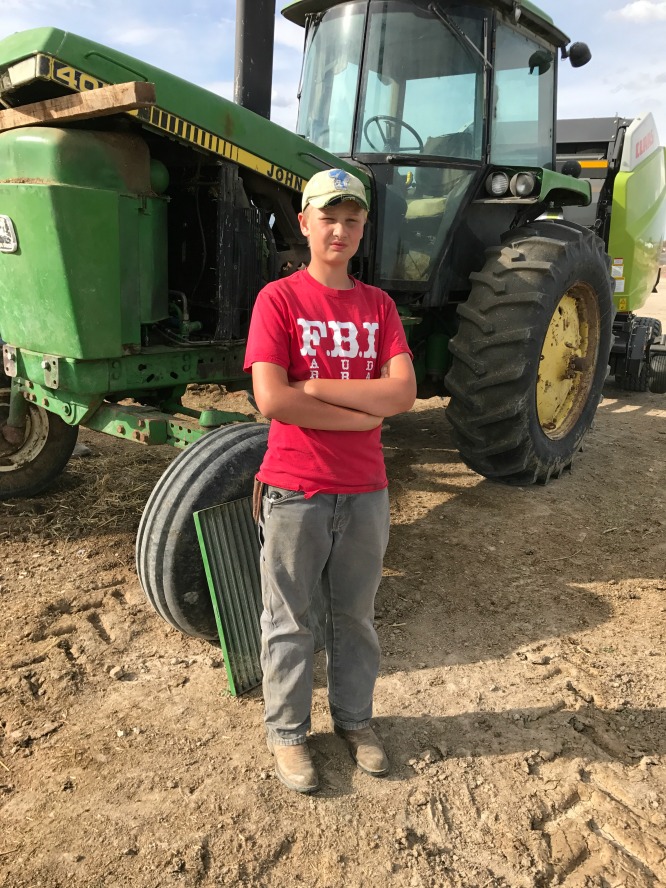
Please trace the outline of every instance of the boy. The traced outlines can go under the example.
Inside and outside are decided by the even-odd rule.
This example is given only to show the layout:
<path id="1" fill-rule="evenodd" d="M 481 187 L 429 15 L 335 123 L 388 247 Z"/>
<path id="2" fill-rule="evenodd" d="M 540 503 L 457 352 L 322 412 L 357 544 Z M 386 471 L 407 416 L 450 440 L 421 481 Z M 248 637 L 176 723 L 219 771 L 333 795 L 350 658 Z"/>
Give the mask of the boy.
<path id="1" fill-rule="evenodd" d="M 357 178 L 339 169 L 315 173 L 305 188 L 298 222 L 309 241 L 311 258 L 308 268 L 267 285 L 257 297 L 248 338 L 244 369 L 251 370 L 255 399 L 262 414 L 271 419 L 268 449 L 257 477 L 264 487 L 260 527 L 263 612 L 261 620 L 263 685 L 268 746 L 274 756 L 277 777 L 290 789 L 307 793 L 317 791 L 318 780 L 305 739 L 310 726 L 313 671 L 313 637 L 306 624 L 312 594 L 320 584 L 327 603 L 326 644 L 329 705 L 336 733 L 344 738 L 358 767 L 375 777 L 387 774 L 389 765 L 381 742 L 370 726 L 373 693 L 379 665 L 379 645 L 373 623 L 375 595 L 380 581 L 389 528 L 387 482 L 380 440 L 382 418 L 411 409 L 417 391 L 411 357 L 395 305 L 387 293 L 351 278 L 346 270 L 360 243 L 368 209 L 364 186 Z"/>

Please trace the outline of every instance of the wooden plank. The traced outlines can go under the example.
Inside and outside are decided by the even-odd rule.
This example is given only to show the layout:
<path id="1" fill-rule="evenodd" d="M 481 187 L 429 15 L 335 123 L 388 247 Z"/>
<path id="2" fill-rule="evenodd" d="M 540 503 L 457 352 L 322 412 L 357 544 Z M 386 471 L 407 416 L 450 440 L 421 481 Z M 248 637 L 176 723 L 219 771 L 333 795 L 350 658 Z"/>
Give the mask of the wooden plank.
<path id="1" fill-rule="evenodd" d="M 156 100 L 154 84 L 139 81 L 113 85 L 0 111 L 0 132 L 20 127 L 66 122 L 109 115 L 154 105 Z"/>

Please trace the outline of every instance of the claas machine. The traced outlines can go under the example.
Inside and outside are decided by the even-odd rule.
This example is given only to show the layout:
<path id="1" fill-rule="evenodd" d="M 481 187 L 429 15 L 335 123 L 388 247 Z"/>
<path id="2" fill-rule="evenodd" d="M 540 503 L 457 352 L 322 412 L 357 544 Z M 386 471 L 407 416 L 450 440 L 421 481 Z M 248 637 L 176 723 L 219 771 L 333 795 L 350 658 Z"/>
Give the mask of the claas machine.
<path id="1" fill-rule="evenodd" d="M 38 494 L 65 468 L 81 426 L 145 445 L 170 444 L 180 449 L 146 504 L 137 542 L 137 569 L 148 598 L 165 619 L 190 635 L 214 639 L 216 631 L 203 569 L 197 562 L 192 513 L 248 494 L 266 444 L 266 426 L 241 413 L 186 409 L 180 400 L 191 383 L 218 383 L 231 390 L 250 386 L 242 367 L 245 337 L 255 297 L 265 282 L 293 272 L 309 260 L 296 218 L 306 180 L 319 169 L 344 168 L 361 177 L 371 200 L 370 220 L 350 272 L 388 291 L 397 304 L 413 350 L 421 396 L 448 395 L 447 413 L 463 461 L 482 476 L 521 485 L 547 481 L 571 465 L 592 422 L 609 368 L 628 389 L 664 384 L 662 331 L 634 316 L 657 281 L 666 217 L 665 159 L 651 114 L 624 123 L 598 144 L 572 133 L 556 147 L 556 102 L 559 65 L 581 66 L 591 59 L 587 45 L 571 42 L 549 17 L 528 0 L 349 0 L 294 0 L 282 12 L 303 29 L 305 48 L 297 132 L 289 132 L 268 120 L 274 3 L 256 0 L 250 9 L 238 2 L 237 102 L 226 100 L 150 65 L 73 34 L 48 27 L 12 35 L 0 43 L 0 334 L 4 342 L 0 413 L 0 498 Z"/>

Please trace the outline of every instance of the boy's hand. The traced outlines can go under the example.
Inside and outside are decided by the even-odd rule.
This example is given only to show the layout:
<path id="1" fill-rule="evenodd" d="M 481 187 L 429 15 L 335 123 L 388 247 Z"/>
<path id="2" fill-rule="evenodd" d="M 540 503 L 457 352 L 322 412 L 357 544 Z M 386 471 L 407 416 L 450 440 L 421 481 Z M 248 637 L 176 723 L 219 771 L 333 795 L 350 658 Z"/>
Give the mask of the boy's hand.
<path id="1" fill-rule="evenodd" d="M 410 410 L 416 397 L 416 381 L 412 362 L 408 353 L 402 353 L 393 357 L 382 367 L 379 379 L 309 379 L 297 384 L 304 393 L 329 404 L 364 412 L 381 413 L 382 416 L 390 416 Z"/>
<path id="2" fill-rule="evenodd" d="M 383 417 L 362 410 L 350 409 L 325 402 L 305 392 L 305 386 L 314 380 L 307 380 L 290 384 L 286 370 L 281 366 L 267 362 L 255 362 L 252 367 L 252 375 L 254 394 L 259 410 L 265 417 L 301 427 L 322 430 L 353 431 L 369 431 L 381 425 Z"/>

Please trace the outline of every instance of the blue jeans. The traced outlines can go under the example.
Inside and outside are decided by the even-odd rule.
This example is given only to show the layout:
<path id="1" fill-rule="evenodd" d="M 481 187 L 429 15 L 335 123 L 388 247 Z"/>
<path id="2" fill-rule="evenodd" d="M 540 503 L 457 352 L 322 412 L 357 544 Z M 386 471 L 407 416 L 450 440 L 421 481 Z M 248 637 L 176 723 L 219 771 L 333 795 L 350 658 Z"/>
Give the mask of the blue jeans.
<path id="1" fill-rule="evenodd" d="M 275 744 L 294 745 L 304 742 L 309 729 L 312 697 L 314 643 L 307 621 L 313 595 L 323 594 L 326 602 L 326 648 L 329 706 L 334 723 L 344 729 L 360 729 L 368 725 L 372 712 L 372 699 L 379 666 L 380 648 L 374 625 L 374 600 L 380 581 L 389 532 L 389 506 L 387 489 L 359 494 L 317 494 L 307 499 L 302 492 L 267 486 L 263 501 L 260 527 L 263 612 L 261 617 L 263 686 L 267 737 Z"/>

